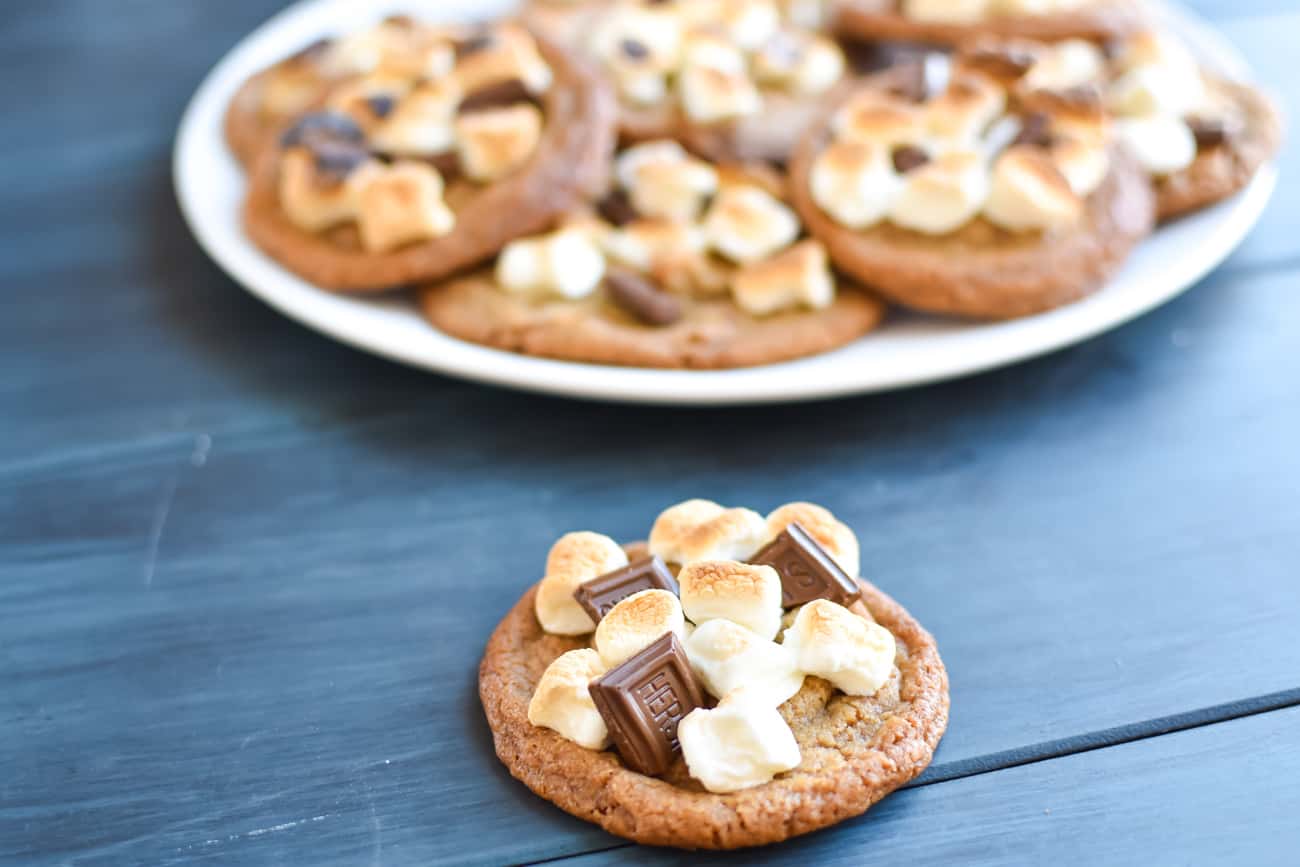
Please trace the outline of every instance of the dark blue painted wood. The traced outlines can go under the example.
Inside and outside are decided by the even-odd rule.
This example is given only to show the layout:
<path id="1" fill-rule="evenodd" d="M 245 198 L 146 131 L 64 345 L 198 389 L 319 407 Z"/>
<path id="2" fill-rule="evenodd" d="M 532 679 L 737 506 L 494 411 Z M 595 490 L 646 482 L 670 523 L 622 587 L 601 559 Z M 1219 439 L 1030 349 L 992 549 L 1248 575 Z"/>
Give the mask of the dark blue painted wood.
<path id="1" fill-rule="evenodd" d="M 763 508 L 795 495 L 826 502 L 860 530 L 868 572 L 938 633 L 954 682 L 953 726 L 928 779 L 951 778 L 1296 701 L 1300 652 L 1292 638 L 1298 608 L 1300 388 L 1294 375 L 1300 308 L 1288 259 L 1300 253 L 1290 223 L 1300 198 L 1289 183 L 1245 252 L 1190 295 L 1132 325 L 1071 351 L 976 379 L 905 393 L 801 407 L 689 411 L 600 406 L 510 394 L 402 369 L 337 346 L 282 319 L 238 290 L 202 257 L 178 221 L 167 179 L 169 138 L 180 108 L 206 67 L 274 4 L 253 1 L 217 4 L 21 4 L 5 11 L 0 87 L 6 105 L 0 241 L 0 617 L 0 862 L 496 862 L 554 857 L 611 845 L 611 839 L 534 799 L 495 763 L 474 694 L 474 665 L 493 622 L 536 574 L 555 535 L 582 526 L 635 537 L 662 504 L 697 493 Z M 1287 80 L 1286 16 L 1231 19 L 1225 24 L 1277 83 Z M 121 83 L 86 98 L 88 77 Z M 934 799 L 956 781 L 923 789 Z"/>
<path id="2" fill-rule="evenodd" d="M 1300 848 L 1300 824 L 1294 819 L 1300 804 L 1300 745 L 1295 738 L 1300 712 L 1293 708 L 1213 726 L 898 793 L 861 818 L 778 847 L 720 855 L 689 855 L 662 850 L 622 848 L 557 862 L 565 867 L 594 867 L 605 864 L 776 864 L 862 865 L 876 863 L 1014 865 L 1036 864 L 1073 865 L 1229 864 L 1291 867 Z"/>

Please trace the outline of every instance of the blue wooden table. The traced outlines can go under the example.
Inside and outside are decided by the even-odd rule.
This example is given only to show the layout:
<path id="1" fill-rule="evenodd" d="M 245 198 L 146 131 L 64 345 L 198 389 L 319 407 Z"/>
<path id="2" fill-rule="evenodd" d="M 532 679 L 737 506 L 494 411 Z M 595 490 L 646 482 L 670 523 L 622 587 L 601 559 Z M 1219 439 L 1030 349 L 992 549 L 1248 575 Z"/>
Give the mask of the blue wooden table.
<path id="1" fill-rule="evenodd" d="M 679 853 L 636 849 L 536 799 L 496 763 L 476 694 L 476 665 L 490 628 L 538 572 L 549 543 L 563 531 L 588 527 L 635 538 L 663 505 L 696 494 L 764 509 L 795 496 L 825 503 L 859 531 L 866 572 L 936 633 L 952 679 L 952 725 L 927 774 L 862 818 L 787 845 L 720 859 L 748 863 L 1300 863 L 1300 187 L 1292 178 L 1300 136 L 1291 136 L 1278 195 L 1252 238 L 1217 272 L 1178 301 L 1102 338 L 1015 368 L 921 390 L 782 409 L 674 410 L 595 405 L 509 393 L 408 370 L 349 350 L 290 323 L 241 291 L 202 255 L 179 220 L 168 173 L 178 113 L 208 66 L 277 6 L 275 0 L 211 3 L 34 1 L 7 3 L 0 31 L 0 246 L 0 353 L 0 863 L 575 864 L 685 860 Z M 1300 17 L 1289 0 L 1202 4 L 1277 91 L 1293 82 Z M 1282 99 L 1300 117 L 1300 89 Z"/>

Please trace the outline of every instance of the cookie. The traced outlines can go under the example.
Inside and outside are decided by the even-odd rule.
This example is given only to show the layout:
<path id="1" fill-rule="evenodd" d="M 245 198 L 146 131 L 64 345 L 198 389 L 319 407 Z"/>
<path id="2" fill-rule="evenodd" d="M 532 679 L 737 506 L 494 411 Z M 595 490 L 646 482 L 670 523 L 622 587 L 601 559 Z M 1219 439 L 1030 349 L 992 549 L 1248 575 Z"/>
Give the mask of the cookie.
<path id="1" fill-rule="evenodd" d="M 762 0 L 723 0 L 705 3 L 682 0 L 655 3 L 563 2 L 536 0 L 525 8 L 524 19 L 594 57 L 620 96 L 620 131 L 624 141 L 631 143 L 667 137 L 675 138 L 710 160 L 785 160 L 823 96 L 850 72 L 842 49 L 823 32 L 825 5 L 816 1 L 778 3 Z"/>
<path id="2" fill-rule="evenodd" d="M 1204 69 L 1186 46 L 1171 35 L 1147 30 L 1118 48 L 1106 86 L 1108 105 L 1114 114 L 1121 139 L 1151 176 L 1156 192 L 1158 219 L 1167 220 L 1217 202 L 1242 189 L 1277 149 L 1281 135 L 1281 124 L 1275 108 L 1263 94 L 1249 85 L 1229 81 Z"/>
<path id="3" fill-rule="evenodd" d="M 576 212 L 555 231 L 513 241 L 500 252 L 494 268 L 421 287 L 420 305 L 432 323 L 453 336 L 512 351 L 578 361 L 653 367 L 723 368 L 763 364 L 826 351 L 850 342 L 879 324 L 884 314 L 883 304 L 833 273 L 823 245 L 805 236 L 785 197 L 785 178 L 766 164 L 710 163 L 692 155 L 675 141 L 661 140 L 628 147 L 616 156 L 613 189 L 597 203 L 598 213 Z"/>
<path id="4" fill-rule="evenodd" d="M 655 524 L 648 549 L 653 556 L 730 553 L 756 562 L 690 559 L 676 568 L 678 592 L 638 580 L 647 560 L 631 564 L 608 538 L 592 533 L 570 533 L 552 547 L 544 580 L 528 590 L 492 633 L 479 670 L 480 695 L 498 756 L 514 776 L 565 811 L 639 843 L 687 848 L 728 849 L 777 842 L 860 814 L 927 767 L 948 720 L 948 683 L 934 640 L 901 606 L 867 581 L 847 579 L 841 566 L 856 564 L 857 539 L 825 509 L 806 503 L 788 504 L 767 517 L 697 499 L 668 509 Z M 855 598 L 825 592 L 783 613 L 782 586 L 837 572 Z M 590 582 L 605 587 L 604 605 L 587 614 L 570 595 Z M 801 534 L 801 555 L 821 557 L 812 573 L 801 573 L 785 545 L 791 533 Z M 621 589 L 609 596 L 610 582 L 598 573 L 622 570 Z"/>
<path id="5" fill-rule="evenodd" d="M 837 8 L 833 26 L 839 33 L 859 39 L 913 42 L 953 46 L 963 46 L 988 38 L 1020 38 L 1048 42 L 1070 39 L 1083 39 L 1099 43 L 1120 40 L 1140 30 L 1146 24 L 1139 5 L 1131 0 L 1080 0 L 1076 2 L 1003 4 L 1007 11 L 996 9 L 990 3 L 955 0 L 844 0 Z M 1024 6 L 1023 11 L 1016 11 L 1016 5 Z"/>
<path id="6" fill-rule="evenodd" d="M 414 79 L 382 70 L 337 86 L 326 99 L 326 110 L 306 115 L 258 155 L 250 177 L 243 217 L 248 234 L 264 251 L 306 279 L 326 289 L 356 292 L 381 291 L 416 281 L 436 279 L 481 263 L 515 237 L 543 230 L 605 185 L 615 136 L 613 95 L 589 64 L 565 50 L 506 22 L 460 43 L 453 66 L 442 77 Z"/>
<path id="7" fill-rule="evenodd" d="M 980 318 L 1009 318 L 1044 311 L 1083 297 L 1103 284 L 1153 226 L 1154 198 L 1142 171 L 1124 150 L 1109 143 L 1109 125 L 1095 90 L 1023 91 L 1017 84 L 1032 64 L 993 65 L 990 58 L 961 57 L 955 60 L 948 83 L 935 93 L 916 94 L 910 74 L 897 70 L 877 77 L 817 124 L 796 151 L 791 163 L 791 199 L 813 236 L 823 241 L 838 268 L 889 299 L 919 310 Z"/>

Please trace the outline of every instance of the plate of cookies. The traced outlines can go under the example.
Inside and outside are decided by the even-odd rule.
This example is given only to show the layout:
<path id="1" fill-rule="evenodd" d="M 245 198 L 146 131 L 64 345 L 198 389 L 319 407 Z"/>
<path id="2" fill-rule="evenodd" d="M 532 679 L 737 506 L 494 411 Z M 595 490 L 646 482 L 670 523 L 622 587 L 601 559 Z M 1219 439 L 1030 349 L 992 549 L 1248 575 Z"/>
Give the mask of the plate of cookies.
<path id="1" fill-rule="evenodd" d="M 1178 295 L 1224 259 L 1256 223 L 1273 190 L 1281 121 L 1236 52 L 1208 26 L 1176 8 L 1130 0 L 535 0 L 508 2 L 306 0 L 289 7 L 244 39 L 209 73 L 182 118 L 173 160 L 181 211 L 201 245 L 235 280 L 278 310 L 326 335 L 375 354 L 450 375 L 540 392 L 634 402 L 711 404 L 800 400 L 892 389 L 969 374 L 1049 352 L 1106 331 Z"/>

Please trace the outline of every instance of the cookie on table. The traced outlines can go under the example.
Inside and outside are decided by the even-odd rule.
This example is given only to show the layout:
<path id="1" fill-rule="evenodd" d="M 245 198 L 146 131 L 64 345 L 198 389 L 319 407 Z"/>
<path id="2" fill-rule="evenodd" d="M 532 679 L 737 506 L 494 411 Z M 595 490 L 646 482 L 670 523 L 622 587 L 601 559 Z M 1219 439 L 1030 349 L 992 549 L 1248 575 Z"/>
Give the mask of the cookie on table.
<path id="1" fill-rule="evenodd" d="M 616 87 L 620 101 L 620 128 L 625 142 L 673 137 L 710 159 L 785 161 L 799 134 L 816 113 L 820 101 L 848 72 L 843 50 L 823 29 L 829 3 L 817 0 L 534 0 L 527 8 L 524 19 L 593 57 Z"/>
<path id="2" fill-rule="evenodd" d="M 566 360 L 648 367 L 722 368 L 762 364 L 825 351 L 852 341 L 877 325 L 884 316 L 884 304 L 833 274 L 823 244 L 806 237 L 799 220 L 784 199 L 784 177 L 763 164 L 714 164 L 691 155 L 676 141 L 661 140 L 634 145 L 616 155 L 613 191 L 598 203 L 599 211 L 576 213 L 555 230 L 507 243 L 493 267 L 420 288 L 420 305 L 434 326 L 453 336 L 507 350 Z"/>
<path id="3" fill-rule="evenodd" d="M 1118 48 L 1107 87 L 1107 103 L 1115 118 L 1120 137 L 1154 180 L 1158 219 L 1170 219 L 1220 201 L 1242 189 L 1278 148 L 1282 126 L 1273 104 L 1254 87 L 1225 79 L 1202 68 L 1186 47 L 1171 35 L 1146 31 Z"/>
<path id="4" fill-rule="evenodd" d="M 949 703 L 947 676 L 933 639 L 897 602 L 857 576 L 858 544 L 853 532 L 825 509 L 809 503 L 790 503 L 767 515 L 692 499 L 665 510 L 653 524 L 647 545 L 623 547 L 592 531 L 566 534 L 550 549 L 544 579 L 529 589 L 493 632 L 480 667 L 479 691 L 498 756 L 516 778 L 564 810 L 636 842 L 691 848 L 728 849 L 776 842 L 856 816 L 925 769 L 946 727 Z"/>
<path id="5" fill-rule="evenodd" d="M 344 291 L 380 291 L 415 281 L 437 279 L 488 259 L 513 238 L 543 230 L 606 184 L 615 136 L 615 101 L 606 84 L 584 60 L 508 21 L 442 36 L 442 53 L 418 70 L 408 65 L 384 64 L 335 84 L 312 111 L 302 115 L 259 151 L 251 171 L 243 218 L 249 236 L 272 257 L 322 288 Z"/>
<path id="6" fill-rule="evenodd" d="M 1105 43 L 1125 38 L 1144 27 L 1144 18 L 1138 0 L 842 0 L 837 7 L 833 25 L 839 32 L 859 39 L 908 41 L 951 46 L 963 46 L 989 37 L 1030 39 L 1047 42 L 1069 39 L 1083 39 L 1099 43 Z"/>
<path id="7" fill-rule="evenodd" d="M 992 320 L 1028 315 L 1075 301 L 1100 287 L 1154 225 L 1153 190 L 1138 163 L 1117 143 L 1098 88 L 1087 81 L 1104 70 L 1104 56 L 1088 42 L 1071 41 L 1050 45 L 1001 45 L 961 52 L 949 60 L 934 54 L 923 67 L 900 68 L 880 75 L 852 93 L 805 136 L 791 162 L 791 197 L 812 234 L 826 245 L 835 266 L 893 301 L 920 310 Z"/>

